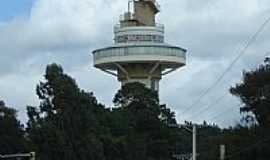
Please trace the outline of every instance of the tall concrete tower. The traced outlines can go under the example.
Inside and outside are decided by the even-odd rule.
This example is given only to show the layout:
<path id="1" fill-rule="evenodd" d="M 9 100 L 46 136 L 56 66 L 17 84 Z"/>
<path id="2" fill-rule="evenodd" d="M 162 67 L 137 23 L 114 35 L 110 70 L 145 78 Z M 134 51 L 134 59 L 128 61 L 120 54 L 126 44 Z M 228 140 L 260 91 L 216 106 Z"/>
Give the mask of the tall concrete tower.
<path id="1" fill-rule="evenodd" d="M 159 89 L 159 82 L 163 76 L 175 70 L 180 67 L 185 65 L 185 56 L 186 50 L 179 47 L 167 44 L 164 40 L 164 26 L 156 23 L 155 16 L 160 11 L 160 7 L 156 1 L 157 0 L 131 0 L 129 3 L 128 12 L 124 13 L 120 18 L 120 23 L 114 26 L 114 32 L 115 35 L 114 40 L 114 45 L 93 51 L 94 61 L 94 66 L 109 74 L 116 76 L 123 85 L 130 82 L 139 82 L 143 83 L 148 87 L 158 91 Z M 131 6 L 133 7 L 131 12 Z"/>

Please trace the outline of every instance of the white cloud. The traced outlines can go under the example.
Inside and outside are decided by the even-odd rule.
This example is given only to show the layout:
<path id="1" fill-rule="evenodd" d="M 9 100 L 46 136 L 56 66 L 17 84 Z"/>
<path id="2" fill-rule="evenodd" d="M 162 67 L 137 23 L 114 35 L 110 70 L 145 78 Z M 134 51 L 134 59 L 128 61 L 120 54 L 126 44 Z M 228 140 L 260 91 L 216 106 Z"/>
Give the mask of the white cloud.
<path id="1" fill-rule="evenodd" d="M 127 0 L 116 0 L 112 1 L 104 0 L 37 0 L 34 4 L 29 17 L 19 17 L 8 22 L 0 22 L 0 96 L 9 104 L 20 110 L 20 117 L 25 117 L 24 110 L 25 105 L 38 104 L 34 91 L 36 83 L 41 79 L 46 65 L 53 62 L 61 64 L 67 72 L 71 74 L 78 82 L 82 88 L 93 91 L 101 102 L 110 105 L 112 97 L 119 87 L 119 83 L 114 78 L 99 71 L 92 66 L 91 50 L 111 44 L 113 37 L 112 27 L 118 20 L 119 15 L 127 8 Z M 208 0 L 204 1 L 190 0 L 172 0 L 170 1 L 160 1 L 163 10 L 158 17 L 158 21 L 164 23 L 166 28 L 166 40 L 170 43 L 188 49 L 188 61 L 187 66 L 165 77 L 161 83 L 161 100 L 177 111 L 179 120 L 190 116 L 196 109 L 209 104 L 226 92 L 229 87 L 240 80 L 242 69 L 253 67 L 262 60 L 262 57 L 268 48 L 270 34 L 268 26 L 247 52 L 216 88 L 207 96 L 190 112 L 180 114 L 184 108 L 196 100 L 202 92 L 214 82 L 236 56 L 247 40 L 260 26 L 269 14 L 270 0 Z M 207 112 L 195 121 L 206 119 L 224 110 L 223 108 L 240 103 L 234 98 L 229 102 L 229 92 L 221 103 Z M 223 118 L 232 120 L 221 124 L 232 124 L 238 117 L 238 108 Z M 234 114 L 234 118 L 229 116 Z"/>

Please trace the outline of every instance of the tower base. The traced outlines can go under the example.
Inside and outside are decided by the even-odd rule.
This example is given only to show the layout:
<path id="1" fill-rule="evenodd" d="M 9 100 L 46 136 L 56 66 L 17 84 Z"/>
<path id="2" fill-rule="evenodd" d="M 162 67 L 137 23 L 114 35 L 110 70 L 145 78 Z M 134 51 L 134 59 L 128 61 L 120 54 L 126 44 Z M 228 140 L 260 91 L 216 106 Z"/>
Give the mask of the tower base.
<path id="1" fill-rule="evenodd" d="M 161 80 L 142 79 L 128 79 L 130 80 L 125 80 L 121 81 L 122 86 L 128 83 L 138 82 L 143 84 L 148 88 L 150 88 L 156 91 L 159 91 L 159 81 Z"/>
<path id="2" fill-rule="evenodd" d="M 161 68 L 159 64 L 160 63 L 129 63 L 131 64 L 126 64 L 120 65 L 122 64 L 117 64 L 118 68 L 117 73 L 118 80 L 124 85 L 128 83 L 137 82 L 143 83 L 147 87 L 157 91 L 159 90 L 159 82 L 161 79 Z"/>

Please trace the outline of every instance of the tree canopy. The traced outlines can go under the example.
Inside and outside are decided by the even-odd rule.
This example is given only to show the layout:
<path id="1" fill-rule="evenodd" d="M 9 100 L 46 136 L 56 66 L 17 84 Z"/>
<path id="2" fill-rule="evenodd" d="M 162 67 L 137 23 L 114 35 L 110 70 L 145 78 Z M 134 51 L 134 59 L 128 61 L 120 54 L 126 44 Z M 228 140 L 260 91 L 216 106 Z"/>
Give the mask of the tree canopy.
<path id="1" fill-rule="evenodd" d="M 75 80 L 63 71 L 62 67 L 56 64 L 52 64 L 47 66 L 43 80 L 36 86 L 36 93 L 40 101 L 38 106 L 27 106 L 28 121 L 26 128 L 16 119 L 16 110 L 5 106 L 4 102 L 0 100 L 0 154 L 36 151 L 38 160 L 97 160 L 171 160 L 175 154 L 182 154 L 191 153 L 192 147 L 192 135 L 183 128 L 169 128 L 170 124 L 177 124 L 175 114 L 166 104 L 160 104 L 159 97 L 157 92 L 148 88 L 144 84 L 138 83 L 129 83 L 123 86 L 118 90 L 113 99 L 114 107 L 108 108 L 98 102 L 96 98 L 92 92 L 87 92 L 79 88 Z M 219 144 L 226 144 L 228 159 L 237 160 L 264 160 L 270 158 L 269 143 L 269 112 L 270 60 L 266 59 L 265 63 L 255 70 L 244 72 L 243 81 L 230 89 L 231 93 L 239 98 L 244 105 L 240 110 L 243 113 L 246 120 L 250 120 L 252 114 L 257 125 L 238 125 L 223 129 L 216 125 L 205 122 L 202 124 L 195 124 L 191 122 L 185 122 L 185 127 L 192 127 L 192 125 L 197 125 L 198 134 L 197 137 L 198 160 L 215 160 L 219 158 Z"/>
<path id="2" fill-rule="evenodd" d="M 6 106 L 4 102 L 0 100 L 0 154 L 9 154 L 14 153 L 27 151 L 27 143 L 25 138 L 24 137 L 24 131 L 23 126 L 19 121 L 16 116 L 16 110 L 13 109 Z"/>
<path id="3" fill-rule="evenodd" d="M 165 105 L 160 105 L 158 96 L 157 92 L 147 88 L 141 83 L 129 83 L 122 87 L 117 93 L 113 101 L 115 105 L 120 107 L 113 110 L 113 114 L 116 114 L 119 119 L 115 119 L 114 122 L 123 123 L 118 126 L 125 127 L 126 133 L 119 136 L 125 136 L 126 140 L 126 148 L 128 151 L 124 154 L 129 156 L 128 160 L 139 159 L 170 159 L 173 153 L 174 141 L 172 140 L 173 136 L 172 137 L 173 133 L 171 129 L 167 127 L 167 121 L 162 121 L 165 119 L 169 119 L 175 123 L 176 122 L 174 113 L 167 109 Z M 113 128 L 117 127 L 116 125 L 111 128 Z M 123 120 L 122 117 L 126 117 Z"/>
<path id="4" fill-rule="evenodd" d="M 240 98 L 244 105 L 241 109 L 242 114 L 243 113 L 252 113 L 254 116 L 257 123 L 261 126 L 269 129 L 270 127 L 270 60 L 268 57 L 265 61 L 265 63 L 261 65 L 256 69 L 252 71 L 244 72 L 243 75 L 243 82 L 238 84 L 230 90 L 233 95 L 235 95 Z M 250 116 L 244 118 L 248 119 L 246 120 L 250 119 Z"/>
<path id="5" fill-rule="evenodd" d="M 240 112 L 244 114 L 243 119 L 250 125 L 247 127 L 238 126 L 233 129 L 228 129 L 225 135 L 226 144 L 232 148 L 239 151 L 238 152 L 237 156 L 247 160 L 252 160 L 256 159 L 260 160 L 269 159 L 270 155 L 269 144 L 270 139 L 269 135 L 270 131 L 270 59 L 266 58 L 263 64 L 254 70 L 248 71 L 244 71 L 243 76 L 243 81 L 237 84 L 229 90 L 231 93 L 239 98 L 243 104 L 243 107 L 240 108 Z M 243 152 L 243 148 L 248 148 Z"/>
<path id="6" fill-rule="evenodd" d="M 40 105 L 37 107 L 27 107 L 28 114 L 29 118 L 27 130 L 30 138 L 41 160 L 66 159 L 100 159 L 131 160 L 140 159 L 144 160 L 153 159 L 170 159 L 172 154 L 174 142 L 171 129 L 167 127 L 168 120 L 175 124 L 176 122 L 174 113 L 164 105 L 160 105 L 157 92 L 147 88 L 143 84 L 137 83 L 131 83 L 124 86 L 118 91 L 113 100 L 115 107 L 111 110 L 98 103 L 96 99 L 92 93 L 88 93 L 80 89 L 73 78 L 64 73 L 62 68 L 56 64 L 52 64 L 47 67 L 45 75 L 45 81 L 39 83 L 37 87 L 37 94 L 40 100 Z"/>
<path id="7" fill-rule="evenodd" d="M 37 94 L 40 100 L 40 105 L 38 108 L 34 107 L 28 107 L 27 109 L 29 118 L 27 130 L 30 138 L 35 146 L 36 150 L 38 151 L 38 155 L 41 160 L 60 160 L 58 159 L 67 160 L 75 160 L 73 159 L 89 160 L 104 159 L 102 144 L 98 137 L 104 132 L 101 124 L 99 120 L 99 115 L 105 111 L 103 105 L 98 104 L 96 99 L 92 94 L 79 89 L 74 79 L 64 73 L 61 67 L 55 64 L 47 66 L 45 77 L 45 82 L 41 82 L 37 87 Z"/>

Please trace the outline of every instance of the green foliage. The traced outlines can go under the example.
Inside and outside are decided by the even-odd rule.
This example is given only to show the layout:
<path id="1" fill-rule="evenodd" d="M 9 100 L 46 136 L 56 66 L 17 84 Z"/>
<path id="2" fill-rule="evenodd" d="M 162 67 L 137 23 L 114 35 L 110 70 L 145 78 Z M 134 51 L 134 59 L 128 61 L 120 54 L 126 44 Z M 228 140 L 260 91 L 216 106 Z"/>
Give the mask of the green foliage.
<path id="1" fill-rule="evenodd" d="M 16 111 L 13 109 L 5 106 L 5 103 L 2 101 L 0 101 L 0 154 L 11 154 L 19 152 L 23 152 L 27 151 L 27 143 L 25 139 L 24 138 L 24 132 L 22 124 L 17 120 L 16 115 Z"/>
<path id="2" fill-rule="evenodd" d="M 61 159 L 66 160 L 97 160 L 171 160 L 173 154 L 182 154 L 191 153 L 192 149 L 192 134 L 188 132 L 183 128 L 169 128 L 167 124 L 176 124 L 175 113 L 170 110 L 166 105 L 160 105 L 157 92 L 147 88 L 142 83 L 130 83 L 122 87 L 116 94 L 113 100 L 115 107 L 111 109 L 106 109 L 103 105 L 99 104 L 93 94 L 85 92 L 79 88 L 74 79 L 64 73 L 62 68 L 56 64 L 52 64 L 47 67 L 45 75 L 45 81 L 39 83 L 36 90 L 38 96 L 40 100 L 40 105 L 36 107 L 27 106 L 27 111 L 29 120 L 27 124 L 27 134 L 25 134 L 21 125 L 16 119 L 16 111 L 7 107 L 3 107 L 4 103 L 0 101 L 0 112 L 10 116 L 0 117 L 0 146 L 8 146 L 6 147 L 0 147 L 0 153 L 11 153 L 24 151 L 26 139 L 31 141 L 31 145 L 27 144 L 31 149 L 37 152 L 38 160 L 57 160 Z M 264 65 L 260 66 L 257 70 L 244 73 L 244 79 L 242 83 L 231 88 L 231 93 L 239 97 L 245 105 L 240 111 L 244 113 L 253 113 L 259 125 L 244 127 L 242 125 L 221 130 L 217 125 L 209 124 L 205 122 L 201 125 L 197 125 L 198 135 L 197 134 L 198 142 L 197 148 L 199 154 L 198 159 L 203 160 L 215 160 L 219 158 L 219 144 L 225 144 L 227 148 L 227 155 L 233 160 L 264 160 L 270 158 L 268 141 L 261 141 L 268 137 L 269 130 L 269 105 L 270 67 L 268 58 Z M 185 122 L 185 127 L 192 128 L 192 122 Z M 250 146 L 250 149 L 242 150 Z"/>
<path id="3" fill-rule="evenodd" d="M 39 108 L 31 107 L 27 107 L 29 119 L 28 124 L 28 129 L 29 137 L 35 145 L 35 148 L 38 152 L 39 159 L 44 160 L 56 160 L 61 159 L 66 160 L 73 159 L 89 160 L 104 159 L 102 144 L 98 137 L 102 133 L 106 132 L 100 124 L 99 115 L 106 111 L 103 106 L 97 103 L 96 99 L 92 93 L 87 93 L 79 89 L 75 81 L 70 77 L 64 73 L 61 67 L 55 64 L 47 66 L 45 77 L 46 81 L 40 83 L 37 87 L 37 93 L 41 101 Z"/>
<path id="4" fill-rule="evenodd" d="M 234 95 L 240 98 L 244 105 L 244 106 L 240 108 L 241 113 L 245 113 L 244 120 L 250 124 L 249 127 L 244 127 L 240 125 L 235 127 L 224 130 L 224 136 L 223 140 L 225 145 L 226 143 L 229 148 L 228 153 L 234 156 L 230 159 L 241 160 L 243 159 L 248 160 L 252 160 L 256 159 L 261 160 L 269 159 L 270 155 L 270 147 L 269 143 L 270 139 L 269 135 L 270 131 L 270 59 L 266 58 L 264 64 L 260 65 L 257 69 L 243 73 L 243 82 L 238 84 L 230 89 L 230 92 Z"/>
<path id="5" fill-rule="evenodd" d="M 113 101 L 118 108 L 113 109 L 112 113 L 113 119 L 110 127 L 113 135 L 115 139 L 119 139 L 122 143 L 122 156 L 125 156 L 119 159 L 126 159 L 131 160 L 140 159 L 144 160 L 149 159 L 171 159 L 173 148 L 173 141 L 170 141 L 172 133 L 173 133 L 171 129 L 167 127 L 166 121 L 162 121 L 165 119 L 169 119 L 175 123 L 175 118 L 173 113 L 163 105 L 159 105 L 159 101 L 158 97 L 157 92 L 147 88 L 141 83 L 130 83 L 122 87 L 115 96 Z"/>
<path id="6" fill-rule="evenodd" d="M 37 87 L 37 94 L 40 100 L 40 107 L 27 107 L 28 114 L 29 118 L 27 131 L 33 144 L 33 149 L 37 151 L 39 160 L 51 160 L 62 159 L 66 160 L 83 159 L 130 160 L 135 160 L 140 159 L 144 160 L 159 159 L 165 160 L 171 158 L 173 151 L 174 140 L 172 135 L 175 134 L 171 129 L 167 127 L 167 122 L 176 123 L 175 114 L 168 109 L 165 105 L 159 105 L 159 100 L 156 92 L 147 88 L 142 84 L 138 83 L 132 83 L 128 84 L 118 91 L 114 98 L 115 108 L 111 110 L 106 109 L 98 103 L 92 93 L 87 93 L 79 89 L 75 81 L 63 72 L 62 68 L 55 64 L 47 66 L 45 77 L 45 82 L 41 82 Z"/>
<path id="7" fill-rule="evenodd" d="M 130 83 L 122 87 L 116 94 L 113 100 L 116 107 L 110 110 L 106 109 L 98 103 L 92 93 L 87 93 L 79 89 L 76 83 L 72 78 L 65 74 L 60 66 L 53 64 L 47 67 L 45 77 L 45 82 L 41 82 L 37 87 L 37 94 L 41 101 L 39 107 L 28 107 L 27 109 L 29 118 L 27 131 L 33 144 L 33 148 L 38 154 L 39 160 L 44 160 L 65 159 L 63 160 L 75 159 L 134 160 L 171 160 L 173 154 L 182 154 L 191 152 L 191 147 L 192 137 L 190 133 L 183 129 L 170 128 L 166 125 L 176 123 L 175 114 L 165 105 L 160 105 L 157 92 L 147 88 L 142 83 Z M 220 139 L 216 138 L 221 132 L 217 126 L 207 125 L 206 123 L 198 128 L 204 137 L 199 139 L 200 146 L 198 148 L 201 152 L 200 159 L 215 159 L 218 157 L 217 152 Z M 191 127 L 189 122 L 186 126 Z M 208 154 L 211 150 L 211 156 Z"/>
<path id="8" fill-rule="evenodd" d="M 133 105 L 140 105 L 145 107 L 152 108 L 155 106 L 159 105 L 159 100 L 157 92 L 153 90 L 146 88 L 144 84 L 137 82 L 133 82 L 135 83 L 129 83 L 123 86 L 122 89 L 117 92 L 115 96 L 113 101 L 115 105 L 116 106 L 125 107 L 129 107 Z"/>
<path id="9" fill-rule="evenodd" d="M 270 155 L 269 144 L 270 139 L 269 136 L 265 136 L 261 135 L 261 133 L 260 128 L 256 127 L 257 126 L 249 127 L 244 126 L 240 125 L 236 125 L 238 126 L 228 128 L 223 130 L 222 136 L 221 139 L 221 143 L 226 145 L 226 154 L 228 159 L 237 160 L 264 160 L 269 159 Z"/>
<path id="10" fill-rule="evenodd" d="M 198 159 L 203 160 L 215 160 L 219 158 L 219 147 L 221 143 L 222 131 L 217 125 L 211 124 L 207 124 L 205 121 L 203 124 L 199 125 L 197 125 L 197 134 L 198 132 L 197 139 L 197 148 L 199 155 Z M 191 142 L 190 140 L 189 144 Z"/>
<path id="11" fill-rule="evenodd" d="M 62 68 L 54 63 L 46 67 L 45 80 L 37 85 L 36 92 L 40 100 L 40 105 L 37 107 L 27 106 L 28 119 L 26 132 L 21 124 L 16 118 L 16 110 L 6 107 L 3 101 L 0 101 L 0 154 L 4 154 L 35 151 L 39 160 L 139 160 L 171 160 L 173 154 L 182 154 L 191 153 L 192 149 L 192 134 L 183 128 L 169 128 L 167 124 L 176 124 L 175 113 L 170 110 L 166 105 L 160 105 L 157 92 L 147 88 L 142 83 L 130 83 L 122 87 L 116 94 L 113 100 L 115 107 L 111 109 L 107 109 L 102 105 L 98 103 L 93 93 L 89 93 L 79 88 L 74 79 L 64 73 Z M 270 140 L 270 68 L 270 59 L 266 59 L 264 64 L 254 71 L 244 72 L 243 82 L 231 88 L 230 92 L 234 95 L 240 98 L 244 105 L 241 109 L 241 113 L 246 113 L 245 119 L 250 121 L 250 114 L 254 115 L 256 125 L 251 125 L 245 126 L 239 125 L 221 130 L 217 125 L 209 124 L 205 122 L 201 125 L 197 125 L 197 147 L 199 160 L 215 160 L 219 158 L 219 144 L 225 144 L 227 149 L 226 152 L 227 158 L 233 160 L 267 160 L 270 156 L 269 144 Z M 192 128 L 192 122 L 185 122 L 185 127 Z"/>
<path id="12" fill-rule="evenodd" d="M 241 112 L 246 113 L 251 113 L 255 116 L 256 120 L 259 124 L 261 126 L 265 128 L 270 128 L 270 60 L 266 59 L 264 64 L 255 70 L 254 71 L 244 72 L 244 76 L 243 81 L 242 83 L 238 84 L 230 90 L 233 95 L 235 95 L 241 99 L 241 100 L 245 105 L 245 106 L 241 108 Z M 250 116 L 246 117 L 245 117 L 248 121 L 250 118 Z"/>

